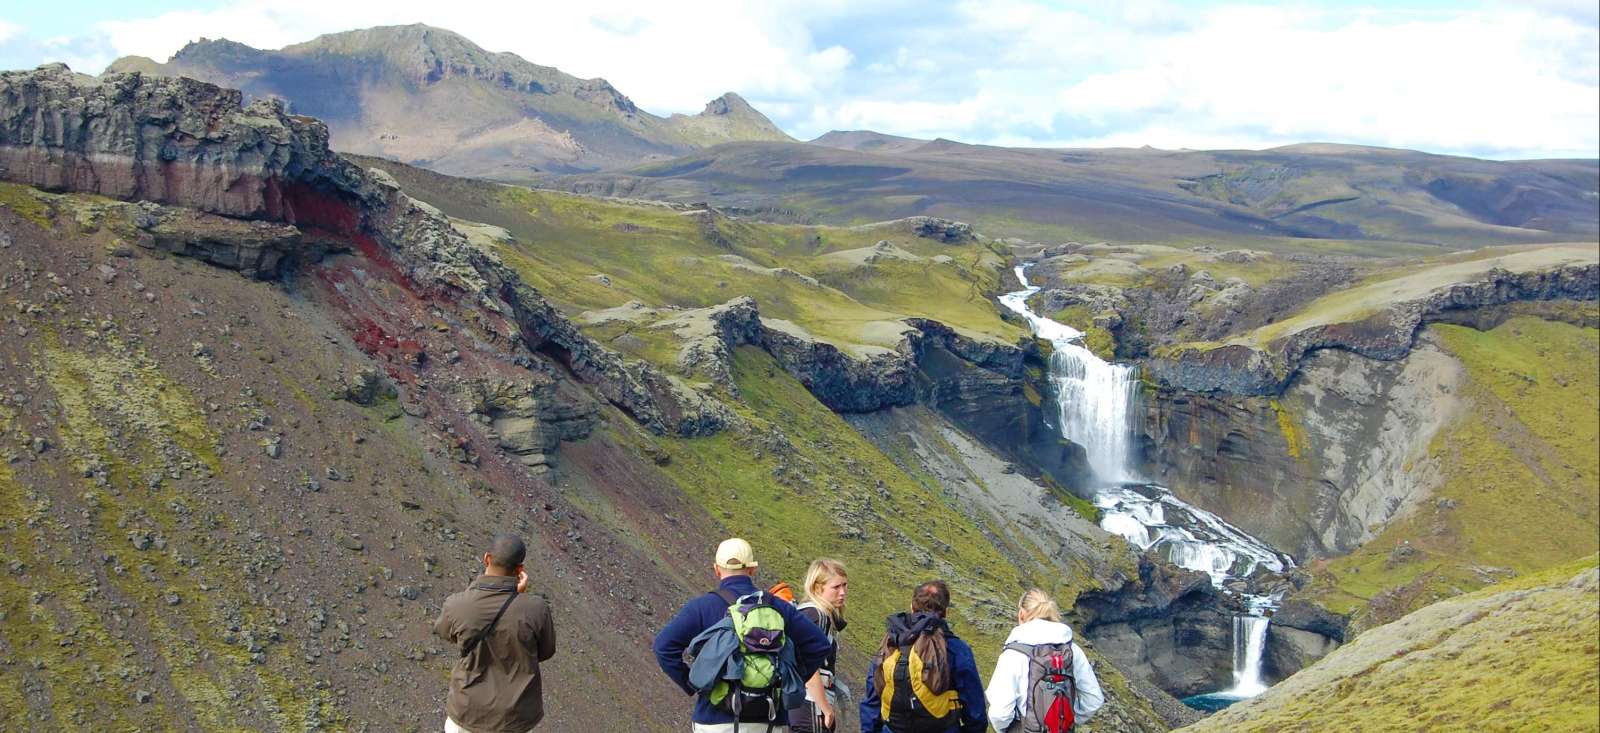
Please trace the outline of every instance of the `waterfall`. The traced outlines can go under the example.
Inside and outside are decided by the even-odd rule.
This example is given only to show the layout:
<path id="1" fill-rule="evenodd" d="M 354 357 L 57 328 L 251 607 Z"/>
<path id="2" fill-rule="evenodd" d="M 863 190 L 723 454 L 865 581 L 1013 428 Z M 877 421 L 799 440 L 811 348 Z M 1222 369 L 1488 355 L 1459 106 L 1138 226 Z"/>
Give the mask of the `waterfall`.
<path id="1" fill-rule="evenodd" d="M 1136 367 L 1105 362 L 1081 344 L 1081 331 L 1033 313 L 1026 300 L 1041 289 L 1028 283 L 1025 264 L 1014 269 L 1023 289 L 1000 296 L 1001 305 L 1023 317 L 1037 337 L 1050 341 L 1053 347 L 1049 375 L 1057 396 L 1057 427 L 1065 438 L 1084 447 L 1090 464 L 1101 483 L 1093 498 L 1101 513 L 1101 527 L 1146 551 L 1162 553 L 1175 565 L 1209 574 L 1214 586 L 1224 588 L 1227 581 L 1247 577 L 1259 567 L 1279 573 L 1294 565 L 1291 559 L 1215 515 L 1175 498 L 1166 488 L 1137 479 L 1132 466 L 1138 386 Z M 1236 594 L 1247 605 L 1247 614 L 1234 617 L 1233 642 L 1233 687 L 1224 691 L 1184 701 L 1209 710 L 1265 691 L 1261 667 L 1270 614 L 1279 598 Z"/>
<path id="2" fill-rule="evenodd" d="M 1082 333 L 1074 328 L 1034 314 L 1025 301 L 1041 289 L 1028 283 L 1024 266 L 1017 266 L 1014 272 L 1024 289 L 1001 297 L 1001 302 L 1028 322 L 1037 336 L 1051 342 L 1053 350 L 1050 367 L 1050 379 L 1056 390 L 1058 428 L 1064 437 L 1084 447 L 1091 467 L 1102 482 L 1117 483 L 1140 480 L 1132 472 L 1133 417 L 1137 404 L 1138 384 L 1137 369 L 1130 365 L 1113 364 L 1101 359 L 1081 344 Z"/>
<path id="3" fill-rule="evenodd" d="M 1233 668 L 1234 688 L 1218 694 L 1225 697 L 1246 698 L 1258 695 L 1266 689 L 1261 676 L 1262 658 L 1270 619 L 1264 616 L 1248 615 L 1234 617 L 1233 646 Z"/>
<path id="4" fill-rule="evenodd" d="M 1057 393 L 1059 428 L 1065 437 L 1085 447 L 1090 465 L 1102 480 L 1117 483 L 1139 480 L 1132 472 L 1133 414 L 1137 404 L 1137 369 L 1131 366 L 1112 364 L 1100 359 L 1088 349 L 1074 342 L 1056 342 L 1052 356 L 1050 377 Z"/>

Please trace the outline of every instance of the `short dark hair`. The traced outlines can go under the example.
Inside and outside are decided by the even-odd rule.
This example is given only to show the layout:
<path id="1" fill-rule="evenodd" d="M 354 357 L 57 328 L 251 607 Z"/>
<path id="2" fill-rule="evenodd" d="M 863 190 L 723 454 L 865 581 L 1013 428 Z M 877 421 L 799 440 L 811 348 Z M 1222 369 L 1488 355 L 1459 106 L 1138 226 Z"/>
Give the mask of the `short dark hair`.
<path id="1" fill-rule="evenodd" d="M 509 569 L 523 564 L 526 556 L 526 548 L 523 541 L 517 536 L 505 534 L 494 536 L 489 552 L 492 564 L 503 569 Z"/>

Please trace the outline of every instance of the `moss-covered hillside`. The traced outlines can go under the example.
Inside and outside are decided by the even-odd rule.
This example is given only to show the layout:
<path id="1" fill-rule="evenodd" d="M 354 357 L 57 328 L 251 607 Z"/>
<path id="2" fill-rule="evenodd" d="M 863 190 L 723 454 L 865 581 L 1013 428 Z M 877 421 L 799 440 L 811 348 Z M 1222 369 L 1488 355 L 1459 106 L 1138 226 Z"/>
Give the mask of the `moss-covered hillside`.
<path id="1" fill-rule="evenodd" d="M 1125 547 L 1094 540 L 1095 563 L 1060 555 L 1060 535 L 1026 535 L 992 512 L 978 516 L 934 479 L 915 475 L 819 402 L 765 352 L 744 346 L 732 358 L 733 392 L 709 392 L 729 410 L 729 428 L 706 438 L 655 435 L 537 354 L 514 353 L 476 308 L 415 289 L 378 250 L 355 248 L 306 265 L 282 282 L 264 282 L 134 243 L 139 206 L 4 184 L 0 219 L 7 269 L 0 283 L 6 339 L 0 342 L 0 530 L 0 659 L 0 711 L 29 730 L 425 730 L 437 726 L 451 653 L 428 634 L 442 598 L 466 584 L 486 536 L 507 529 L 530 538 L 534 587 L 552 599 L 563 634 L 546 682 L 551 730 L 681 729 L 689 707 L 661 674 L 615 675 L 617 667 L 652 669 L 645 642 L 680 602 L 710 585 L 706 553 L 724 535 L 748 536 L 764 563 L 763 579 L 797 581 L 812 556 L 837 555 L 853 569 L 845 677 L 858 683 L 883 616 L 904 606 L 914 582 L 942 576 L 955 588 L 954 624 L 991 665 L 1020 591 L 1036 583 L 1069 595 L 1129 563 Z M 907 232 L 768 228 L 712 219 L 749 261 L 803 266 L 832 286 L 721 259 L 701 220 L 666 208 L 511 192 L 508 223 L 542 235 L 492 245 L 576 313 L 647 297 L 653 308 L 711 303 L 745 293 L 856 350 L 862 322 L 943 314 L 980 339 L 1014 335 L 986 297 L 999 256 L 972 241 L 948 245 Z M 490 414 L 507 406 L 486 394 L 510 388 L 576 425 L 535 471 L 505 449 Z M 1117 670 L 1102 660 L 1117 730 L 1162 730 L 1162 723 Z M 927 281 L 960 298 L 918 302 L 913 283 Z M 608 263 L 611 286 L 565 289 Z M 928 431 L 956 430 L 926 409 L 915 417 Z M 891 258 L 857 263 L 857 243 Z M 1046 488 L 1024 482 L 1033 501 L 1051 501 Z M 621 701 L 598 714 L 589 703 L 597 697 Z"/>
<path id="2" fill-rule="evenodd" d="M 1187 733 L 1238 732 L 1308 733 L 1331 730 L 1387 732 L 1523 731 L 1562 732 L 1600 729 L 1600 613 L 1600 571 L 1593 557 L 1434 604 L 1362 634 L 1359 638 L 1255 699 L 1240 703 L 1182 731 Z"/>
<path id="3" fill-rule="evenodd" d="M 713 306 L 747 294 L 757 300 L 762 316 L 858 355 L 896 346 L 907 317 L 933 318 L 974 337 L 1013 343 L 1027 334 L 1024 328 L 1004 320 L 990 296 L 1011 287 L 1004 250 L 970 235 L 955 241 L 920 235 L 912 221 L 857 227 L 778 225 L 737 218 L 704 208 L 598 198 L 504 186 L 443 176 L 389 161 L 361 158 L 361 162 L 389 170 L 413 194 L 456 218 L 481 246 L 492 249 L 530 283 L 578 320 L 579 326 L 610 347 L 673 368 L 682 342 L 672 321 L 679 310 Z"/>
<path id="4" fill-rule="evenodd" d="M 1594 553 L 1600 546 L 1600 474 L 1596 449 L 1600 394 L 1595 375 L 1600 373 L 1600 330 L 1528 317 L 1516 317 L 1486 332 L 1449 324 L 1430 326 L 1446 349 L 1464 366 L 1468 381 L 1464 412 L 1431 442 L 1429 460 L 1437 463 L 1441 481 L 1427 502 L 1385 527 L 1376 538 L 1353 553 L 1314 566 L 1317 597 L 1335 611 L 1356 613 L 1358 627 L 1387 622 L 1435 600 Z"/>

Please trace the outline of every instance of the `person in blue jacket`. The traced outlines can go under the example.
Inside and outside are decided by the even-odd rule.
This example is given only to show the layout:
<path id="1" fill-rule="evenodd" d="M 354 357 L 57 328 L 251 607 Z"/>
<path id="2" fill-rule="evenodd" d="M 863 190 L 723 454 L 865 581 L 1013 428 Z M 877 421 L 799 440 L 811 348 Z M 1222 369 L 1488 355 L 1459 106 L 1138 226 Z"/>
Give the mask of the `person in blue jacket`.
<path id="1" fill-rule="evenodd" d="M 705 695 L 699 695 L 689 681 L 689 666 L 684 657 L 684 652 L 697 635 L 721 621 L 734 599 L 759 591 L 753 579 L 758 566 L 749 543 L 743 539 L 732 538 L 722 542 L 717 549 L 713 569 L 719 581 L 718 590 L 695 597 L 684 605 L 655 638 L 652 649 L 662 670 L 688 694 L 697 696 L 692 715 L 693 733 L 731 733 L 736 729 L 733 715 L 713 705 Z M 784 632 L 795 653 L 796 668 L 802 683 L 816 673 L 831 649 L 831 643 L 825 633 L 790 604 L 779 598 L 770 598 L 771 603 L 784 618 Z M 770 722 L 774 733 L 785 731 L 788 724 L 787 711 L 780 703 L 770 721 L 766 710 L 745 709 L 745 723 L 738 729 L 754 733 L 766 733 Z"/>
<path id="2" fill-rule="evenodd" d="M 886 683 L 881 677 L 885 659 L 900 650 L 913 651 L 922 662 L 925 675 L 915 685 L 923 688 L 920 692 L 947 703 L 950 691 L 954 692 L 958 707 L 943 733 L 984 733 L 988 725 L 985 694 L 972 648 L 950 630 L 946 617 L 950 602 L 949 587 L 941 580 L 932 580 L 918 586 L 914 593 L 910 613 L 898 613 L 888 617 L 885 637 L 868 675 L 860 712 L 862 733 L 907 733 L 894 730 L 884 711 L 883 693 Z M 913 690 L 895 691 L 895 696 L 905 698 L 914 694 Z M 934 708 L 923 703 L 927 711 Z"/>

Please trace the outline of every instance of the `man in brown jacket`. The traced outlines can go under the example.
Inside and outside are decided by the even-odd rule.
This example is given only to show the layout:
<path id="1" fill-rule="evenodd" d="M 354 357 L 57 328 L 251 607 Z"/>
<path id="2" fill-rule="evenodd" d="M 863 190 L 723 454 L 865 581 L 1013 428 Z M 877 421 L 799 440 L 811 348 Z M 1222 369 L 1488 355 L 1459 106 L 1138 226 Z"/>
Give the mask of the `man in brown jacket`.
<path id="1" fill-rule="evenodd" d="M 555 651 L 555 632 L 549 605 L 539 597 L 525 594 L 528 578 L 523 566 L 526 549 L 518 537 L 500 534 L 483 557 L 485 571 L 464 591 L 448 596 L 433 629 L 436 635 L 455 646 L 461 656 L 452 669 L 446 709 L 446 733 L 524 733 L 533 729 L 544 716 L 539 662 L 552 658 Z"/>

